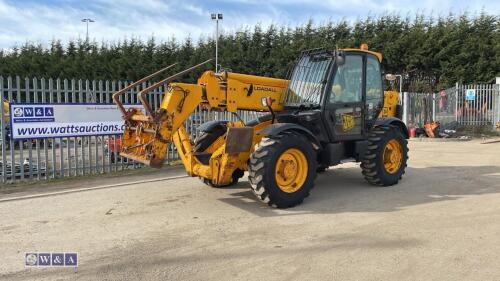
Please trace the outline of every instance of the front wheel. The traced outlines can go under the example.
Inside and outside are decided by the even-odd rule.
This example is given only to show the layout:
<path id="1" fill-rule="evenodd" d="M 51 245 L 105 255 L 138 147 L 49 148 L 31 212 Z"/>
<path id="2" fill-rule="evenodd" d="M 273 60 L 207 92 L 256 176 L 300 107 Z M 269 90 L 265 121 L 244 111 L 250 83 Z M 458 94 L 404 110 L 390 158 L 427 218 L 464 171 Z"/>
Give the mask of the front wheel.
<path id="1" fill-rule="evenodd" d="M 279 135 L 267 138 L 263 138 L 250 157 L 249 172 L 249 181 L 253 191 L 258 198 L 266 204 L 280 208 L 285 208 L 292 207 L 301 203 L 309 194 L 314 185 L 314 180 L 316 176 L 316 161 L 315 152 L 310 142 L 303 136 L 297 133 L 291 132 L 285 132 Z"/>
<path id="2" fill-rule="evenodd" d="M 362 172 L 366 180 L 372 184 L 382 186 L 390 186 L 398 183 L 404 173 L 407 165 L 408 151 L 407 141 L 403 136 L 398 127 L 390 126 L 381 126 L 375 127 L 369 135 L 367 150 L 361 164 Z"/>

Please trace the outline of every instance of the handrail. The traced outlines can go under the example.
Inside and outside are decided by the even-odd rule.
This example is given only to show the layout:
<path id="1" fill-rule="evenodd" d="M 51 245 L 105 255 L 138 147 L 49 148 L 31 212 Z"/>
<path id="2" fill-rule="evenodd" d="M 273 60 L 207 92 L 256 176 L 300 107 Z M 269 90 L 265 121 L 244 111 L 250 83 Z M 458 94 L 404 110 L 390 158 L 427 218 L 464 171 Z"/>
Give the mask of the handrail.
<path id="1" fill-rule="evenodd" d="M 212 58 L 201 63 L 184 70 L 179 72 L 160 81 L 146 88 L 139 92 L 138 97 L 139 100 L 143 106 L 147 115 L 151 116 L 153 115 L 151 107 L 147 100 L 145 99 L 144 95 L 149 92 L 159 87 L 164 84 L 169 82 L 183 75 L 212 61 Z"/>
<path id="2" fill-rule="evenodd" d="M 112 98 L 114 102 L 118 107 L 124 116 L 126 116 L 126 111 L 124 107 L 122 102 L 119 100 L 119 96 L 123 95 L 125 92 L 141 83 L 142 83 L 169 69 L 176 65 L 177 65 L 177 62 L 166 67 L 135 82 L 134 82 L 130 85 L 118 91 L 113 94 Z"/>

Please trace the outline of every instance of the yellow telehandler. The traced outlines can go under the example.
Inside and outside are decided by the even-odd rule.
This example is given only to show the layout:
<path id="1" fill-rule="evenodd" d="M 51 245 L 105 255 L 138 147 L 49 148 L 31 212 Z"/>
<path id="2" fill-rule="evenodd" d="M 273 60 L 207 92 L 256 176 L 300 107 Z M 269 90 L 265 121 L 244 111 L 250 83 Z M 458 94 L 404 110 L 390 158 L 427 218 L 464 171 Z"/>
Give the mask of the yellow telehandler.
<path id="1" fill-rule="evenodd" d="M 408 150 L 407 146 L 408 130 L 399 117 L 398 93 L 393 91 L 384 92 L 381 66 L 382 54 L 368 50 L 365 44 L 359 49 L 326 50 L 322 49 L 307 50 L 301 53 L 288 79 L 277 79 L 222 71 L 218 73 L 207 71 L 203 73 L 196 84 L 171 82 L 186 73 L 207 63 L 200 64 L 162 80 L 141 91 L 138 96 L 143 108 L 131 108 L 126 111 L 119 97 L 128 90 L 168 69 L 170 66 L 134 83 L 113 95 L 113 99 L 123 114 L 125 127 L 120 155 L 153 167 L 160 167 L 163 163 L 169 144 L 174 143 L 188 175 L 201 178 L 204 183 L 213 187 L 233 185 L 248 171 L 249 183 L 256 196 L 268 205 L 280 208 L 291 207 L 301 203 L 313 187 L 317 173 L 345 161 L 361 162 L 362 173 L 368 182 L 375 185 L 386 186 L 397 184 L 405 171 Z M 204 110 L 226 111 L 236 114 L 238 110 L 260 111 L 269 113 L 249 122 L 210 121 L 200 126 L 201 135 L 193 141 L 183 124 L 199 105 Z M 144 95 L 164 84 L 168 86 L 160 107 L 153 111 Z"/>

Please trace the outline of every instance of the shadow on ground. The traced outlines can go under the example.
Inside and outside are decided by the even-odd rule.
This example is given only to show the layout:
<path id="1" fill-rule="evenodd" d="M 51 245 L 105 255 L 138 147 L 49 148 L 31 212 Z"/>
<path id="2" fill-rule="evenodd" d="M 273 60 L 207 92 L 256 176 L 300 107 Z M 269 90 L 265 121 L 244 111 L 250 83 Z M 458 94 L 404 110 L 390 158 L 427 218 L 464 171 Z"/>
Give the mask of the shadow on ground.
<path id="1" fill-rule="evenodd" d="M 476 195 L 500 192 L 500 166 L 444 166 L 442 167 L 414 168 L 407 168 L 406 173 L 398 185 L 387 187 L 372 186 L 365 181 L 358 167 L 346 168 L 333 168 L 317 177 L 315 187 L 301 205 L 285 210 L 278 210 L 268 207 L 257 200 L 255 196 L 248 187 L 250 183 L 243 181 L 236 186 L 231 196 L 220 200 L 226 203 L 259 216 L 282 216 L 309 213 L 371 212 L 389 212 L 398 210 L 409 206 L 449 200 L 455 200 L 468 195 Z"/>

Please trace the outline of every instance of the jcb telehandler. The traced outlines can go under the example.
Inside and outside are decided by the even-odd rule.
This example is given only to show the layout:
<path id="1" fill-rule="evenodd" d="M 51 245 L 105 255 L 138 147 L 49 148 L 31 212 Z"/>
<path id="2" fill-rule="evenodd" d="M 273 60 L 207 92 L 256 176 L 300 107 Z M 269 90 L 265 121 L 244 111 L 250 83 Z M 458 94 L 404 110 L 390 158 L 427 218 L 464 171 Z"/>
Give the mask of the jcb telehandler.
<path id="1" fill-rule="evenodd" d="M 185 73 L 202 65 L 198 65 L 160 81 L 137 94 L 144 109 L 134 108 L 125 110 L 119 98 L 125 91 L 169 68 L 168 67 L 138 81 L 113 95 L 113 99 L 123 113 L 125 125 L 120 155 L 156 168 L 162 165 L 170 142 L 174 142 L 188 175 L 200 177 L 205 184 L 215 187 L 233 185 L 248 171 L 250 186 L 257 197 L 268 205 L 283 208 L 291 207 L 301 203 L 308 196 L 318 172 L 347 160 L 361 162 L 362 173 L 368 182 L 375 185 L 386 186 L 397 184 L 405 170 L 408 150 L 407 145 L 408 132 L 404 123 L 397 117 L 398 93 L 393 91 L 384 92 L 381 65 L 382 55 L 363 46 L 359 49 L 326 50 L 316 49 L 302 52 L 287 80 L 234 73 L 225 71 L 218 73 L 211 71 L 204 72 L 196 84 L 170 83 Z M 238 110 L 262 111 L 269 113 L 251 122 L 210 121 L 200 126 L 201 134 L 195 141 L 191 140 L 183 124 L 199 105 L 206 110 L 228 111 L 237 114 Z M 165 83 L 169 85 L 160 107 L 154 112 L 144 95 Z"/>

